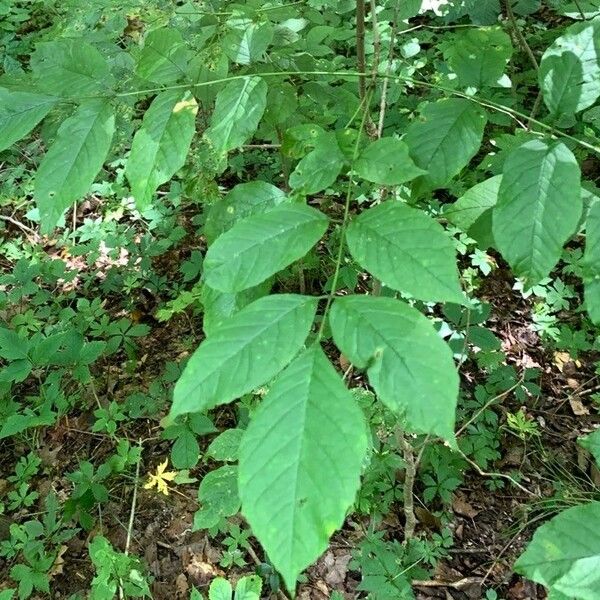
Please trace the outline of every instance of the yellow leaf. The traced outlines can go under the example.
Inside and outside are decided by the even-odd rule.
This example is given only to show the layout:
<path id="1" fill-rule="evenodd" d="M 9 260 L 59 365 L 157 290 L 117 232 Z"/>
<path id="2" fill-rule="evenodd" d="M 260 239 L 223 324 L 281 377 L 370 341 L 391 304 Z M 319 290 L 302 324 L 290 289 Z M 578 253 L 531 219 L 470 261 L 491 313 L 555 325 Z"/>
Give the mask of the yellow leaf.
<path id="1" fill-rule="evenodd" d="M 148 480 L 144 487 L 145 489 L 149 489 L 156 487 L 158 492 L 168 496 L 169 491 L 167 482 L 173 481 L 177 475 L 177 471 L 166 471 L 168 464 L 168 459 L 165 459 L 165 461 L 159 465 L 156 470 L 156 474 L 148 473 Z"/>

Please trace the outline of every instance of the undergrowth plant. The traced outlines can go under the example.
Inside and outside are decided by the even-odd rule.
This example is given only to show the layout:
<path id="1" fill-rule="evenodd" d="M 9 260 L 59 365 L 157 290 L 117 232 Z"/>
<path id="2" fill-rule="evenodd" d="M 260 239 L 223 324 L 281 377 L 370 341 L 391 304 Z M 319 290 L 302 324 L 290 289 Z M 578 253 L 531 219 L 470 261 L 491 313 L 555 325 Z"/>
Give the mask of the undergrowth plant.
<path id="1" fill-rule="evenodd" d="M 446 501 L 459 484 L 452 462 L 476 453 L 455 435 L 460 366 L 468 344 L 479 346 L 484 369 L 498 355 L 499 343 L 478 325 L 474 280 L 492 269 L 486 250 L 498 251 L 526 291 L 547 280 L 571 240 L 585 234 L 585 249 L 578 266 L 590 321 L 600 324 L 600 203 L 592 182 L 582 177 L 582 162 L 599 157 L 600 139 L 594 109 L 600 95 L 600 11 L 593 2 L 549 3 L 570 25 L 550 34 L 542 57 L 534 56 L 518 21 L 540 2 L 448 2 L 446 22 L 465 20 L 470 26 L 452 28 L 425 60 L 420 58 L 419 22 L 420 1 L 309 0 L 287 4 L 248 2 L 190 3 L 168 23 L 158 22 L 136 43 L 125 44 L 114 35 L 79 37 L 72 31 L 36 44 L 26 70 L 0 76 L 0 151 L 8 149 L 39 127 L 45 151 L 36 171 L 32 192 L 42 235 L 65 225 L 65 212 L 87 195 L 100 172 L 117 163 L 115 184 L 129 190 L 136 212 L 148 219 L 166 202 L 162 188 L 180 172 L 189 175 L 183 194 L 193 201 L 208 249 L 185 267 L 191 282 L 201 273 L 201 283 L 185 291 L 162 314 L 163 319 L 201 302 L 205 338 L 189 358 L 175 386 L 165 439 L 176 439 L 171 461 L 179 468 L 193 468 L 198 461 L 197 435 L 215 430 L 197 415 L 266 388 L 263 400 L 249 403 L 249 424 L 213 446 L 208 456 L 225 464 L 204 477 L 195 527 L 210 529 L 240 510 L 291 593 L 301 573 L 324 552 L 353 506 L 372 443 L 363 409 L 332 361 L 337 356 L 364 373 L 377 399 L 391 415 L 396 458 L 404 467 L 405 540 L 412 538 L 415 526 L 412 498 L 416 467 L 415 436 L 443 449 L 427 455 L 426 497 Z M 539 529 L 516 569 L 553 590 L 554 598 L 593 598 L 600 582 L 590 563 L 600 557 L 599 502 L 569 509 Z M 76 376 L 87 382 L 90 363 L 145 331 L 127 320 L 114 324 L 92 316 L 92 324 L 54 335 L 0 328 L 0 357 L 11 364 L 2 381 L 19 382 L 35 371 L 78 365 Z M 93 583 L 93 598 L 113 597 L 119 585 L 127 595 L 147 596 L 148 584 L 134 559 L 115 551 L 103 537 L 96 537 L 89 548 L 98 571 Z M 71 477 L 76 487 L 69 510 L 89 527 L 89 504 L 106 496 L 105 479 L 118 469 L 83 463 Z M 398 554 L 409 565 L 412 550 L 374 546 L 361 549 L 368 574 L 364 587 Z M 54 411 L 40 399 L 38 412 L 7 419 L 0 432 L 5 437 L 54 420 Z M 243 151 L 257 145 L 273 152 L 270 169 L 278 175 L 277 186 L 253 175 Z M 96 409 L 93 430 L 114 436 L 127 414 L 115 403 Z M 448 344 L 439 328 L 440 311 L 467 318 L 456 323 L 457 343 Z M 242 171 L 245 179 L 221 199 L 214 178 Z M 471 247 L 471 272 L 461 281 L 456 252 Z M 9 502 L 27 508 L 34 500 L 24 480 Z M 240 580 L 233 598 L 259 598 L 255 582 Z M 285 270 L 299 280 L 299 294 L 278 286 L 276 276 Z M 326 275 L 319 288 L 306 289 L 304 273 L 321 267 Z M 217 579 L 208 598 L 232 598 L 231 584 Z M 513 69 L 524 62 L 532 73 L 522 90 Z M 581 442 L 600 459 L 600 432 Z M 12 576 L 21 583 L 39 565 L 30 561 Z M 479 435 L 493 435 L 483 419 L 469 423 Z M 474 460 L 477 465 L 494 458 L 493 445 Z M 36 576 L 30 584 L 42 592 L 48 582 Z M 483 417 L 489 395 L 477 400 Z M 97 332 L 109 341 L 84 341 Z M 512 427 L 526 432 L 516 413 Z M 460 199 L 448 203 L 448 190 Z"/>

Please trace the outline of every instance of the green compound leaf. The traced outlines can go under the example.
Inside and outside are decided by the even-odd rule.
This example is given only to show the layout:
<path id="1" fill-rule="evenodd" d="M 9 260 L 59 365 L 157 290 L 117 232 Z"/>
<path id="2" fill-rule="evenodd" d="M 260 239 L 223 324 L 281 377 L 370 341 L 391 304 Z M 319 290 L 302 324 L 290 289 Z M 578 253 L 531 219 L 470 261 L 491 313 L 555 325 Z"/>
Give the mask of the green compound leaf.
<path id="1" fill-rule="evenodd" d="M 365 180 L 383 185 L 399 185 L 407 182 L 425 173 L 422 169 L 418 168 L 409 156 L 408 147 L 405 143 L 398 139 L 389 137 L 380 139 L 369 144 L 359 156 L 353 166 L 357 175 Z"/>
<path id="2" fill-rule="evenodd" d="M 569 116 L 590 106 L 600 97 L 600 19 L 578 23 L 567 28 L 566 33 L 558 38 L 545 52 L 540 63 L 539 76 L 540 87 L 543 93 L 543 99 L 551 113 L 557 117 Z"/>
<path id="3" fill-rule="evenodd" d="M 493 213 L 493 233 L 497 248 L 510 265 L 517 276 L 526 278 L 528 285 L 536 284 L 549 274 L 560 258 L 563 245 L 575 231 L 582 212 L 580 170 L 576 159 L 570 150 L 562 143 L 550 143 L 540 140 L 531 140 L 511 152 L 505 161 L 502 179 L 499 190 L 498 201 Z"/>
<path id="4" fill-rule="evenodd" d="M 479 27 L 456 33 L 450 41 L 445 46 L 444 57 L 458 77 L 461 86 L 479 88 L 496 84 L 503 74 L 512 54 L 512 46 L 510 36 L 498 27 Z"/>
<path id="5" fill-rule="evenodd" d="M 181 33 L 176 29 L 165 27 L 150 32 L 145 39 L 143 48 L 136 67 L 136 74 L 145 79 L 156 83 L 167 84 L 173 83 L 186 74 L 188 52 Z"/>
<path id="6" fill-rule="evenodd" d="M 44 118 L 57 102 L 57 98 L 50 96 L 19 91 L 12 91 L 0 87 L 0 152 L 11 146 L 26 135 Z"/>
<path id="7" fill-rule="evenodd" d="M 109 151 L 115 129 L 115 117 L 113 108 L 109 103 L 99 99 L 94 99 L 86 102 L 79 107 L 74 114 L 63 122 L 59 129 L 55 140 L 44 157 L 36 174 L 34 188 L 34 198 L 40 213 L 42 231 L 48 233 L 54 228 L 65 210 L 86 194 L 103 164 Z"/>
<path id="8" fill-rule="evenodd" d="M 407 293 L 418 299 L 430 301 L 464 303 L 465 299 L 460 286 L 453 243 L 440 224 L 420 210 L 409 207 L 399 202 L 389 201 L 364 211 L 348 226 L 346 237 L 349 249 L 355 260 L 388 287 Z"/>
<path id="9" fill-rule="evenodd" d="M 223 88 L 217 95 L 215 108 L 211 120 L 211 125 L 205 134 L 217 150 L 223 152 L 236 148 L 244 144 L 255 132 L 265 110 L 268 86 L 264 80 L 256 76 L 251 76 L 232 81 Z"/>
<path id="10" fill-rule="evenodd" d="M 578 600 L 597 600 L 600 587 L 600 529 L 597 525 L 600 521 L 600 502 L 593 502 L 585 505 L 576 506 L 564 511 L 537 529 L 531 542 L 515 564 L 515 571 L 538 583 L 542 584 L 553 591 Z"/>
<path id="11" fill-rule="evenodd" d="M 421 192 L 442 187 L 465 167 L 477 152 L 481 143 L 486 122 L 486 115 L 476 104 L 464 99 L 444 99 L 427 105 L 422 112 L 421 119 L 409 126 L 404 141 L 408 144 L 411 156 L 418 167 L 426 170 L 428 174 L 416 180 L 417 190 Z"/>
<path id="12" fill-rule="evenodd" d="M 209 245 L 220 235 L 231 228 L 236 222 L 251 215 L 263 213 L 287 200 L 285 193 L 274 185 L 263 181 L 254 181 L 238 184 L 221 200 L 216 201 L 209 207 L 204 230 Z"/>
<path id="13" fill-rule="evenodd" d="M 278 378 L 254 415 L 243 437 L 240 449 L 239 485 L 242 512 L 291 592 L 295 588 L 297 576 L 327 548 L 329 537 L 341 526 L 358 490 L 362 462 L 366 451 L 367 441 L 364 416 L 339 376 L 319 346 L 315 345 L 301 354 Z"/>
<path id="14" fill-rule="evenodd" d="M 287 294 L 280 294 L 263 297 L 250 304 L 231 317 L 212 333 L 211 337 L 203 341 L 188 362 L 175 387 L 171 414 L 173 418 L 183 413 L 201 412 L 236 399 L 269 381 L 287 365 L 301 348 L 310 330 L 316 312 L 317 300 L 306 296 Z"/>
<path id="15" fill-rule="evenodd" d="M 142 210 L 150 206 L 153 195 L 160 185 L 168 181 L 184 164 L 195 130 L 195 118 L 198 107 L 196 102 L 189 92 L 181 92 L 181 90 L 164 91 L 156 96 L 145 114 L 140 128 L 135 134 L 125 172 L 137 207 Z"/>
<path id="16" fill-rule="evenodd" d="M 591 319 L 595 324 L 600 324 L 600 201 L 596 201 L 590 208 L 586 221 L 586 242 L 584 256 L 584 270 L 583 274 L 584 284 L 585 302 L 586 308 Z"/>
<path id="17" fill-rule="evenodd" d="M 339 146 L 335 134 L 327 133 L 316 138 L 314 149 L 307 154 L 296 166 L 289 179 L 289 183 L 292 188 L 300 191 L 305 194 L 313 194 L 325 189 L 334 183 L 340 173 L 345 161 L 345 157 Z"/>
<path id="18" fill-rule="evenodd" d="M 212 288 L 229 293 L 238 292 L 254 286 L 264 281 L 269 277 L 305 255 L 322 236 L 327 228 L 328 218 L 318 210 L 305 205 L 285 203 L 275 207 L 265 213 L 251 216 L 238 222 L 211 245 L 205 257 L 204 266 L 206 283 Z"/>
<path id="19" fill-rule="evenodd" d="M 108 63 L 96 48 L 82 39 L 67 39 L 64 40 L 39 43 L 31 57 L 31 67 L 38 89 L 51 94 L 77 98 L 96 93 L 105 93 L 114 83 L 114 79 L 110 73 Z"/>
<path id="20" fill-rule="evenodd" d="M 437 333 L 429 320 L 415 308 L 393 298 L 361 296 L 348 296 L 334 300 L 330 316 L 330 322 L 335 343 L 348 359 L 359 368 L 366 368 L 370 383 L 383 403 L 395 413 L 403 415 L 411 431 L 437 435 L 453 443 L 456 405 L 458 394 L 459 380 L 450 348 Z"/>

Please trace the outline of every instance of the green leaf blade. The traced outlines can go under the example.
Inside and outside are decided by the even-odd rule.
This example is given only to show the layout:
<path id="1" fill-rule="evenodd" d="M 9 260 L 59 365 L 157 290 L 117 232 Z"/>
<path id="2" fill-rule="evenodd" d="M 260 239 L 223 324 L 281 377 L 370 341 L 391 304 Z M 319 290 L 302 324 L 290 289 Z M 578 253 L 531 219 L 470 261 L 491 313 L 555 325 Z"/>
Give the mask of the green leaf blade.
<path id="1" fill-rule="evenodd" d="M 48 113 L 56 104 L 57 98 L 50 96 L 19 91 L 11 91 L 5 88 L 0 88 L 0 152 L 8 148 L 28 134 Z"/>
<path id="2" fill-rule="evenodd" d="M 302 158 L 290 175 L 289 182 L 292 189 L 298 190 L 305 194 L 313 194 L 325 189 L 334 183 L 341 172 L 345 159 L 344 155 L 339 147 L 335 134 L 327 133 L 317 138 L 314 149 Z"/>
<path id="3" fill-rule="evenodd" d="M 346 235 L 349 250 L 356 261 L 387 286 L 409 294 L 418 299 L 431 301 L 464 303 L 465 299 L 460 286 L 455 258 L 455 251 L 452 242 L 438 223 L 420 210 L 409 207 L 399 202 L 388 201 L 365 211 L 349 225 Z"/>
<path id="4" fill-rule="evenodd" d="M 537 529 L 532 540 L 515 564 L 515 571 L 544 586 L 569 598 L 577 598 L 581 600 L 596 600 L 600 586 L 600 531 L 597 525 L 600 520 L 600 501 L 573 507 L 564 511 Z"/>
<path id="5" fill-rule="evenodd" d="M 427 105 L 422 112 L 422 119 L 410 125 L 403 140 L 409 147 L 411 156 L 417 166 L 428 172 L 425 176 L 418 178 L 415 183 L 418 193 L 442 187 L 465 167 L 478 151 L 481 143 L 486 122 L 486 115 L 476 104 L 465 99 L 445 99 Z"/>
<path id="6" fill-rule="evenodd" d="M 577 161 L 569 149 L 562 143 L 548 143 L 541 140 L 532 140 L 520 146 L 509 155 L 505 163 L 496 206 L 493 212 L 493 233 L 497 248 L 510 265 L 517 276 L 526 278 L 528 284 L 533 285 L 548 275 L 560 258 L 563 245 L 575 231 L 582 212 L 580 170 Z"/>
<path id="7" fill-rule="evenodd" d="M 600 324 L 600 201 L 596 201 L 590 208 L 586 221 L 586 240 L 584 256 L 584 289 L 585 305 L 591 320 L 596 324 Z"/>
<path id="8" fill-rule="evenodd" d="M 31 66 L 37 86 L 42 91 L 60 96 L 74 97 L 78 98 L 82 96 L 106 92 L 107 87 L 111 87 L 114 83 L 108 64 L 100 52 L 93 46 L 82 39 L 67 39 L 63 40 L 44 42 L 37 45 L 35 52 L 31 55 Z"/>
<path id="9" fill-rule="evenodd" d="M 204 265 L 206 282 L 209 286 L 223 292 L 236 293 L 257 285 L 305 255 L 324 233 L 328 225 L 327 217 L 319 211 L 306 205 L 283 203 L 264 213 L 250 216 L 238 222 L 211 245 L 205 257 Z"/>
<path id="10" fill-rule="evenodd" d="M 241 443 L 239 482 L 243 513 L 275 566 L 282 575 L 288 589 L 294 590 L 298 575 L 327 548 L 329 538 L 341 525 L 358 489 L 362 462 L 366 448 L 366 429 L 364 417 L 336 371 L 318 346 L 313 346 L 298 357 L 279 377 L 253 417 Z"/>
<path id="11" fill-rule="evenodd" d="M 215 108 L 211 120 L 211 124 L 205 134 L 218 151 L 225 152 L 243 145 L 255 132 L 266 108 L 266 101 L 268 86 L 262 78 L 255 76 L 250 76 L 231 81 L 217 95 Z"/>
<path id="12" fill-rule="evenodd" d="M 151 31 L 144 40 L 144 46 L 136 66 L 137 75 L 153 83 L 168 84 L 173 83 L 185 75 L 187 68 L 187 50 L 181 33 L 176 29 L 165 27 Z"/>
<path id="13" fill-rule="evenodd" d="M 346 296 L 335 300 L 330 315 L 331 326 L 335 343 L 348 359 L 359 368 L 366 368 L 370 383 L 383 403 L 396 413 L 404 416 L 410 429 L 416 432 L 437 435 L 453 443 L 456 406 L 458 394 L 459 380 L 450 348 L 439 336 L 428 319 L 413 307 L 393 298 L 377 297 Z"/>
<path id="14" fill-rule="evenodd" d="M 410 157 L 408 147 L 405 143 L 398 139 L 392 138 L 382 138 L 371 143 L 359 156 L 354 164 L 354 169 L 359 177 L 369 181 L 383 185 L 398 185 L 408 182 L 425 173 L 425 171 L 417 167 Z"/>
<path id="15" fill-rule="evenodd" d="M 557 117 L 568 117 L 594 104 L 600 95 L 600 18 L 574 24 L 547 49 L 540 62 L 539 79 L 544 101 L 551 113 Z"/>
<path id="16" fill-rule="evenodd" d="M 279 294 L 261 298 L 247 306 L 223 323 L 199 347 L 189 360 L 175 387 L 171 417 L 188 412 L 201 412 L 233 400 L 267 382 L 289 363 L 305 342 L 315 316 L 317 301 L 309 297 L 290 294 Z"/>
<path id="17" fill-rule="evenodd" d="M 125 172 L 131 187 L 132 194 L 139 209 L 145 209 L 151 204 L 152 198 L 158 187 L 169 180 L 184 164 L 195 130 L 195 118 L 197 111 L 197 103 L 187 91 L 183 93 L 179 90 L 164 91 L 156 96 L 144 116 L 141 127 L 135 134 Z"/>
<path id="18" fill-rule="evenodd" d="M 53 229 L 66 209 L 86 194 L 106 159 L 115 130 L 115 119 L 114 110 L 110 104 L 102 100 L 89 100 L 80 106 L 72 116 L 65 120 L 59 129 L 55 140 L 48 150 L 39 167 L 35 177 L 34 196 L 36 204 L 39 209 L 43 231 L 47 233 Z"/>

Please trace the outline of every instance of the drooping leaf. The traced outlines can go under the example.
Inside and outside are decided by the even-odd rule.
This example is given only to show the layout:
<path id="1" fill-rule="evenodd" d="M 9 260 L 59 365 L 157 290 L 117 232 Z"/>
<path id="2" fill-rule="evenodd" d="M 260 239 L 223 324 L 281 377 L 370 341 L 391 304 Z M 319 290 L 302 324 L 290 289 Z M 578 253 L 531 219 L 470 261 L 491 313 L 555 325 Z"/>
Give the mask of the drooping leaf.
<path id="1" fill-rule="evenodd" d="M 463 303 L 465 299 L 460 288 L 454 248 L 451 240 L 437 222 L 422 211 L 394 201 L 389 201 L 367 209 L 349 224 L 346 234 L 349 249 L 355 260 L 388 287 L 407 293 L 420 300 Z"/>
<path id="2" fill-rule="evenodd" d="M 335 299 L 330 315 L 330 322 L 335 343 L 348 359 L 359 368 L 366 368 L 369 380 L 381 401 L 393 411 L 404 416 L 409 428 L 416 432 L 437 435 L 450 441 L 454 440 L 454 426 L 459 380 L 450 348 L 437 333 L 429 320 L 416 309 L 398 300 L 391 298 L 352 295 Z"/>
<path id="3" fill-rule="evenodd" d="M 321 238 L 327 228 L 328 220 L 324 214 L 309 206 L 299 204 L 283 203 L 264 213 L 250 216 L 243 219 L 222 235 L 210 246 L 204 261 L 205 280 L 210 287 L 225 292 L 234 293 L 255 286 L 300 258 Z"/>
<path id="4" fill-rule="evenodd" d="M 43 158 L 35 176 L 34 195 L 35 201 L 40 213 L 42 231 L 48 233 L 54 228 L 65 210 L 86 194 L 103 164 L 109 151 L 115 129 L 115 117 L 113 108 L 108 102 L 98 99 L 85 101 L 74 114 L 63 122 L 58 131 L 56 138 Z"/>
<path id="5" fill-rule="evenodd" d="M 204 231 L 209 245 L 220 235 L 229 229 L 238 221 L 248 216 L 265 212 L 271 208 L 285 201 L 287 197 L 283 191 L 272 184 L 262 181 L 253 181 L 236 185 L 224 198 L 211 205 L 208 211 Z"/>
<path id="6" fill-rule="evenodd" d="M 314 147 L 296 166 L 289 178 L 289 184 L 294 189 L 300 190 L 305 194 L 313 194 L 323 190 L 333 184 L 340 173 L 345 161 L 345 157 L 338 144 L 335 134 L 327 133 L 317 137 L 314 141 Z"/>
<path id="7" fill-rule="evenodd" d="M 43 42 L 37 45 L 35 52 L 32 54 L 30 64 L 38 89 L 51 94 L 78 98 L 95 93 L 103 93 L 114 84 L 114 79 L 111 74 L 107 62 L 97 49 L 82 39 L 65 39 L 56 41 Z"/>
<path id="8" fill-rule="evenodd" d="M 404 138 L 409 148 L 410 154 L 417 166 L 427 171 L 428 174 L 416 180 L 418 192 L 442 187 L 465 167 L 477 152 L 481 143 L 486 122 L 486 115 L 476 104 L 465 99 L 444 99 L 427 105 L 422 112 L 421 119 L 410 125 Z"/>
<path id="9" fill-rule="evenodd" d="M 271 23 L 267 21 L 260 23 L 255 23 L 251 19 L 243 18 L 236 18 L 227 20 L 228 31 L 223 40 L 223 46 L 227 55 L 233 62 L 244 65 L 248 65 L 261 59 L 269 46 L 273 38 L 273 27 Z"/>
<path id="10" fill-rule="evenodd" d="M 205 135 L 210 140 L 217 150 L 224 152 L 240 146 L 246 142 L 255 132 L 266 108 L 267 83 L 261 78 L 254 75 L 231 81 L 217 95 L 215 108 L 211 120 L 211 124 Z"/>
<path id="11" fill-rule="evenodd" d="M 569 116 L 590 106 L 600 97 L 600 18 L 573 24 L 547 49 L 540 62 L 539 79 L 544 101 L 552 114 L 558 117 Z"/>
<path id="12" fill-rule="evenodd" d="M 512 46 L 510 36 L 499 27 L 481 27 L 458 31 L 445 46 L 444 56 L 452 69 L 456 74 L 460 83 L 464 87 L 471 86 L 477 88 L 496 84 L 503 74 L 512 54 Z"/>
<path id="13" fill-rule="evenodd" d="M 159 186 L 168 181 L 184 164 L 195 130 L 195 116 L 197 112 L 197 104 L 189 92 L 181 92 L 181 90 L 169 90 L 161 93 L 155 97 L 145 114 L 141 126 L 134 137 L 130 154 L 126 165 L 125 174 L 131 186 L 132 194 L 139 209 L 146 209 L 151 203 L 153 195 Z"/>
<path id="14" fill-rule="evenodd" d="M 596 600 L 600 586 L 600 530 L 597 525 L 600 520 L 600 502 L 593 502 L 565 510 L 536 530 L 532 540 L 515 564 L 515 571 L 540 584 L 569 598 L 576 598 L 580 600 Z"/>
<path id="15" fill-rule="evenodd" d="M 574 19 L 581 19 L 581 15 L 580 10 L 583 10 L 584 18 L 587 19 L 591 19 L 600 15 L 600 0 L 574 0 L 568 1 L 558 3 L 556 10 L 561 14 Z"/>
<path id="16" fill-rule="evenodd" d="M 493 233 L 497 248 L 510 265 L 517 276 L 525 277 L 529 285 L 533 285 L 548 275 L 561 256 L 562 246 L 575 231 L 582 211 L 580 171 L 577 161 L 570 150 L 561 142 L 548 143 L 542 140 L 531 140 L 511 152 L 505 162 L 496 206 L 493 213 Z"/>
<path id="17" fill-rule="evenodd" d="M 598 466 L 600 467 L 600 429 L 596 429 L 596 430 L 589 434 L 585 436 L 578 439 L 578 442 L 580 446 L 586 449 L 591 453 L 595 460 Z"/>
<path id="18" fill-rule="evenodd" d="M 239 486 L 243 514 L 290 590 L 294 589 L 298 575 L 327 548 L 329 538 L 341 525 L 358 489 L 362 462 L 366 449 L 366 430 L 364 418 L 354 399 L 319 346 L 315 345 L 301 354 L 278 378 L 254 415 L 244 435 L 240 449 Z"/>
<path id="19" fill-rule="evenodd" d="M 380 139 L 369 144 L 356 160 L 353 166 L 358 176 L 366 180 L 383 185 L 399 185 L 426 173 L 415 165 L 409 155 L 408 148 L 405 143 L 398 139 L 389 137 Z"/>
<path id="20" fill-rule="evenodd" d="M 267 382 L 289 363 L 302 346 L 310 330 L 316 310 L 316 299 L 304 296 L 285 294 L 262 297 L 241 310 L 226 321 L 203 342 L 189 360 L 175 387 L 171 414 L 173 418 L 182 413 L 203 411 L 238 398 Z"/>
<path id="21" fill-rule="evenodd" d="M 136 66 L 136 74 L 145 79 L 156 83 L 167 84 L 173 83 L 186 74 L 188 53 L 181 33 L 176 29 L 164 27 L 150 32 L 145 38 L 143 48 Z"/>
<path id="22" fill-rule="evenodd" d="M 600 201 L 596 201 L 590 208 L 586 221 L 586 241 L 584 257 L 584 270 L 583 277 L 584 281 L 585 303 L 588 313 L 592 321 L 597 324 L 600 324 Z"/>
<path id="23" fill-rule="evenodd" d="M 57 98 L 50 96 L 19 91 L 13 91 L 0 87 L 0 152 L 11 146 L 26 135 L 44 118 L 57 102 Z"/>

